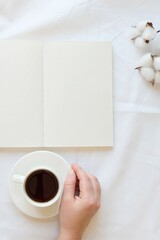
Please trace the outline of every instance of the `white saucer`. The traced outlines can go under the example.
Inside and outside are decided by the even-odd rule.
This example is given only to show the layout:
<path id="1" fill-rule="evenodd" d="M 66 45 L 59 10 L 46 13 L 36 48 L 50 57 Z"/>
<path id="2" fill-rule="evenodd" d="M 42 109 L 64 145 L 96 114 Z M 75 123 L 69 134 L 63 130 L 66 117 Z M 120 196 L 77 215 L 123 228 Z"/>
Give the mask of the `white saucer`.
<path id="1" fill-rule="evenodd" d="M 17 174 L 18 175 L 26 175 L 28 171 L 29 171 L 34 168 L 41 166 L 43 166 L 57 173 L 57 175 L 61 177 L 62 185 L 64 182 L 66 177 L 69 170 L 70 170 L 70 166 L 69 163 L 60 156 L 55 153 L 47 151 L 35 151 L 24 156 L 17 162 L 13 169 L 11 174 L 10 185 L 10 194 L 13 201 L 17 208 L 27 215 L 31 217 L 38 218 L 49 218 L 54 216 L 58 214 L 60 201 L 61 199 L 57 202 L 48 207 L 42 208 L 34 206 L 27 201 L 23 193 L 23 190 L 22 185 L 13 181 L 13 175 Z"/>

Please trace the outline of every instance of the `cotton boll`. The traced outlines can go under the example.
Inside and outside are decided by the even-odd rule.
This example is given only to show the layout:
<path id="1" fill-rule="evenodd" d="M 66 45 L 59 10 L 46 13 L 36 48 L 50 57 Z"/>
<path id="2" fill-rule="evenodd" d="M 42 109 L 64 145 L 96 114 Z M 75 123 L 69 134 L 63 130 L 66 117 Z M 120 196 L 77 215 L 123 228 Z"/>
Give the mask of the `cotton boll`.
<path id="1" fill-rule="evenodd" d="M 154 68 L 146 67 L 141 67 L 140 70 L 140 72 L 143 78 L 144 78 L 148 81 L 152 82 L 153 81 L 155 77 L 155 73 L 153 69 Z"/>
<path id="2" fill-rule="evenodd" d="M 133 27 L 130 33 L 130 39 L 132 40 L 141 35 L 141 32 L 135 27 Z"/>
<path id="3" fill-rule="evenodd" d="M 137 29 L 141 32 L 143 32 L 145 29 L 148 21 L 142 21 L 137 24 Z"/>
<path id="4" fill-rule="evenodd" d="M 135 46 L 138 48 L 142 48 L 142 49 L 146 48 L 147 44 L 143 38 L 141 37 L 137 37 L 135 40 Z"/>
<path id="5" fill-rule="evenodd" d="M 156 71 L 155 76 L 155 83 L 160 84 L 160 71 Z"/>
<path id="6" fill-rule="evenodd" d="M 154 57 L 154 66 L 155 70 L 160 70 L 160 57 L 158 56 L 159 57 Z"/>
<path id="7" fill-rule="evenodd" d="M 156 37 L 150 44 L 150 50 L 153 54 L 154 55 L 159 55 L 160 57 L 160 32 L 159 35 L 158 33 Z"/>
<path id="8" fill-rule="evenodd" d="M 153 65 L 153 58 L 151 53 L 146 53 L 145 55 L 141 57 L 139 61 L 138 66 L 148 67 L 152 67 Z"/>
<path id="9" fill-rule="evenodd" d="M 147 26 L 142 34 L 143 39 L 147 40 L 151 40 L 154 39 L 155 35 L 156 37 L 157 31 L 155 29 L 149 26 Z"/>

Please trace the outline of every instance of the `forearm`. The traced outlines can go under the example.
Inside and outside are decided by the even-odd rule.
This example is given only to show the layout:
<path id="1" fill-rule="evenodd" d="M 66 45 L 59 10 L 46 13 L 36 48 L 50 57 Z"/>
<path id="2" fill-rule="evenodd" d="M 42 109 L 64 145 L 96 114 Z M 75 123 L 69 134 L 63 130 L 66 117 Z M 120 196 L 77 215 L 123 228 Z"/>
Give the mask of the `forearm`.
<path id="1" fill-rule="evenodd" d="M 59 233 L 57 240 L 81 240 L 81 236 L 80 235 L 68 234 L 63 233 Z"/>

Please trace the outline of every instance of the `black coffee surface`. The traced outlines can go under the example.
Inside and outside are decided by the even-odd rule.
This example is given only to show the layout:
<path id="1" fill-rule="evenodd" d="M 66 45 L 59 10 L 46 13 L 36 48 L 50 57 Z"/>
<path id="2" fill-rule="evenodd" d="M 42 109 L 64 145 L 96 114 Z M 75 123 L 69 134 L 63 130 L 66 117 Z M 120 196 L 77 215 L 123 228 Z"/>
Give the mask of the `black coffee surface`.
<path id="1" fill-rule="evenodd" d="M 58 181 L 55 175 L 49 171 L 47 170 L 37 170 L 30 174 L 26 181 L 25 188 L 28 196 L 33 200 L 37 202 L 47 202 L 56 196 L 59 186 Z"/>

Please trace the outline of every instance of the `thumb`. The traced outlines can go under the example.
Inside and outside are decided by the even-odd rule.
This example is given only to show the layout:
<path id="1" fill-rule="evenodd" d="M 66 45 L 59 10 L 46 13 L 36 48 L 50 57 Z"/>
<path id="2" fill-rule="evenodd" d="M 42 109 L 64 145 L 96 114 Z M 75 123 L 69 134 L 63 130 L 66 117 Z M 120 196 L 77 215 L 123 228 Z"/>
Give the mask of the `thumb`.
<path id="1" fill-rule="evenodd" d="M 76 175 L 74 171 L 72 170 L 74 169 L 71 169 L 68 174 L 65 181 L 64 186 L 63 194 L 63 198 L 67 199 L 71 199 L 74 198 L 75 191 L 76 179 Z"/>

